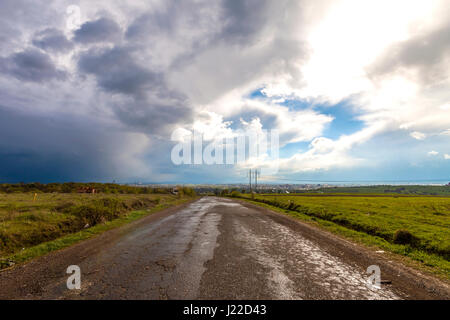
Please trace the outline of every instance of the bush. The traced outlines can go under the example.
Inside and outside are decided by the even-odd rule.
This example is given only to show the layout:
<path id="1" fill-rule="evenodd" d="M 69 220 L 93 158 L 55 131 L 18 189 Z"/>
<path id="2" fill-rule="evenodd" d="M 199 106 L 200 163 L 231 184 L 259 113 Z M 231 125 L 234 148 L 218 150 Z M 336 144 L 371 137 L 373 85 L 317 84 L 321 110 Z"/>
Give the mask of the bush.
<path id="1" fill-rule="evenodd" d="M 231 197 L 235 197 L 236 198 L 241 197 L 241 193 L 240 193 L 237 191 L 232 191 L 230 195 Z"/>
<path id="2" fill-rule="evenodd" d="M 194 189 L 189 187 L 177 187 L 178 189 L 178 194 L 180 197 L 184 195 L 185 196 L 187 196 L 194 197 L 196 194 Z"/>
<path id="3" fill-rule="evenodd" d="M 407 245 L 407 244 L 412 245 L 416 243 L 418 239 L 407 230 L 397 230 L 394 235 L 393 240 L 394 243 L 398 244 L 402 244 Z"/>
<path id="4" fill-rule="evenodd" d="M 71 213 L 79 219 L 81 225 L 89 224 L 89 226 L 93 226 L 97 224 L 105 221 L 110 220 L 110 213 L 107 209 L 92 205 L 82 205 L 71 208 Z"/>

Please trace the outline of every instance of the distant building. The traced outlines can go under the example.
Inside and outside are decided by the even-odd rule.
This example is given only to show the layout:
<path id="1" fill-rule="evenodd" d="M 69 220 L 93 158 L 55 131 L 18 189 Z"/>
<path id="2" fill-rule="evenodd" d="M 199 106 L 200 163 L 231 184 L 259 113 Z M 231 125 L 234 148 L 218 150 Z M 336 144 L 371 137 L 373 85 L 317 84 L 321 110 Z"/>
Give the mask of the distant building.
<path id="1" fill-rule="evenodd" d="M 95 189 L 91 187 L 82 187 L 77 190 L 78 193 L 93 193 L 91 194 L 97 193 L 96 189 Z"/>

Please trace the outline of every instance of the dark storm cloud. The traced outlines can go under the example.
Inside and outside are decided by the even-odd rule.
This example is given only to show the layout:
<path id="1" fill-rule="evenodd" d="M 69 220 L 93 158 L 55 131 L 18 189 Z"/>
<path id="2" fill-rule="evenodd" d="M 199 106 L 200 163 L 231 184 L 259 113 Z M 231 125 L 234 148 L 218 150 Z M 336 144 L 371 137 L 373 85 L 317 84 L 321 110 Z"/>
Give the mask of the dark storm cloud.
<path id="1" fill-rule="evenodd" d="M 127 145 L 120 133 L 88 119 L 75 116 L 69 118 L 55 115 L 49 116 L 22 113 L 0 106 L 0 180 L 12 182 L 23 181 L 36 181 L 47 182 L 54 181 L 113 180 L 119 174 L 117 158 L 123 152 L 127 152 Z M 127 163 L 122 164 L 125 168 Z"/>
<path id="2" fill-rule="evenodd" d="M 125 95 L 126 102 L 116 103 L 111 106 L 118 117 L 123 123 L 135 130 L 144 131 L 148 133 L 154 133 L 171 130 L 170 125 L 183 121 L 190 121 L 192 110 L 188 107 L 183 95 L 168 88 L 165 83 L 163 74 L 149 70 L 138 64 L 132 55 L 134 49 L 125 47 L 116 47 L 111 49 L 89 50 L 81 54 L 78 63 L 78 67 L 81 72 L 95 76 L 98 85 L 103 91 Z"/>
<path id="3" fill-rule="evenodd" d="M 136 130 L 157 135 L 163 137 L 168 137 L 174 129 L 174 125 L 191 122 L 193 117 L 192 109 L 188 107 L 184 101 L 174 101 L 170 104 L 160 104 L 147 100 L 142 101 L 135 101 L 132 103 L 124 103 L 115 105 L 113 110 L 118 117 L 123 123 Z"/>
<path id="4" fill-rule="evenodd" d="M 120 27 L 116 22 L 111 19 L 107 18 L 101 18 L 94 21 L 90 21 L 83 24 L 79 29 L 75 31 L 74 40 L 79 43 L 87 44 L 103 42 L 114 42 L 121 37 L 121 31 Z"/>
<path id="5" fill-rule="evenodd" d="M 66 77 L 66 73 L 56 67 L 50 57 L 46 54 L 35 49 L 26 49 L 28 50 L 13 54 L 6 58 L 0 58 L 0 70 L 22 81 L 41 82 L 56 79 L 62 80 Z"/>
<path id="6" fill-rule="evenodd" d="M 161 74 L 150 71 L 145 68 L 138 65 L 131 54 L 132 48 L 117 47 L 110 49 L 94 49 L 83 52 L 80 56 L 78 63 L 78 67 L 81 72 L 95 75 L 99 86 L 104 90 L 110 92 L 127 94 L 132 95 L 142 95 L 147 90 L 155 91 L 160 90 L 163 86 L 163 78 Z"/>
<path id="7" fill-rule="evenodd" d="M 223 0 L 223 12 L 224 27 L 221 35 L 224 39 L 232 41 L 245 42 L 251 41 L 254 36 L 261 31 L 263 26 L 269 19 L 271 12 L 267 11 L 268 1 L 264 0 Z"/>
<path id="8" fill-rule="evenodd" d="M 73 43 L 67 39 L 63 32 L 59 30 L 52 28 L 48 28 L 35 34 L 34 38 L 32 41 L 33 45 L 46 51 L 55 52 L 66 52 L 73 49 Z"/>

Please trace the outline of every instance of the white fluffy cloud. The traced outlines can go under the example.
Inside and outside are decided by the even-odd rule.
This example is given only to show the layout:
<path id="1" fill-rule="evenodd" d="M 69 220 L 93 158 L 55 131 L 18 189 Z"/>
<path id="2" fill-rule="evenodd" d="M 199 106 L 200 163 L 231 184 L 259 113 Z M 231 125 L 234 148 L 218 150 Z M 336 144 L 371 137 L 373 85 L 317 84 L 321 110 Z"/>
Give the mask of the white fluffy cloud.
<path id="1" fill-rule="evenodd" d="M 237 66 L 238 73 L 221 78 L 231 83 L 214 82 L 215 89 L 222 88 L 218 98 L 209 97 L 208 109 L 224 114 L 236 114 L 252 108 L 267 115 L 276 115 L 279 121 L 270 123 L 284 132 L 292 132 L 292 138 L 284 139 L 286 143 L 300 141 L 314 141 L 310 150 L 280 161 L 281 166 L 295 170 L 326 169 L 364 163 L 363 159 L 353 158 L 351 150 L 354 145 L 363 143 L 378 135 L 389 132 L 406 131 L 415 139 L 421 141 L 445 131 L 450 125 L 450 115 L 447 107 L 450 96 L 450 60 L 448 39 L 440 35 L 450 30 L 445 27 L 448 20 L 448 4 L 444 1 L 398 1 L 394 4 L 390 1 L 379 1 L 370 4 L 350 0 L 312 4 L 310 8 L 319 19 L 299 21 L 290 27 L 300 31 L 288 39 L 299 44 L 296 54 L 272 57 L 251 74 L 248 70 L 257 68 L 258 58 L 270 49 L 271 38 L 261 39 L 261 44 L 246 47 L 239 56 L 234 52 L 211 49 L 207 51 L 209 57 L 206 61 L 224 61 L 214 71 L 222 72 L 230 66 Z M 325 125 L 334 119 L 318 114 L 297 113 L 263 102 L 245 100 L 245 93 L 262 86 L 264 95 L 274 99 L 297 98 L 315 103 L 335 104 L 343 100 L 351 101 L 360 120 L 365 122 L 366 128 L 352 135 L 335 140 L 320 138 Z M 208 77 L 213 67 L 204 65 L 205 60 L 200 59 L 188 68 Z M 428 67 L 436 69 L 440 74 L 430 75 L 425 82 L 422 74 Z M 290 12 L 290 16 L 302 17 L 304 5 Z M 326 140 L 330 152 L 321 152 L 315 147 L 318 140 L 321 148 Z M 284 58 L 284 64 L 277 64 L 277 58 Z M 210 87 L 206 84 L 206 91 L 211 92 Z M 257 52 L 257 56 L 252 56 L 251 52 Z M 428 40 L 429 45 L 421 45 Z M 240 79 L 232 80 L 236 76 Z"/>
<path id="2" fill-rule="evenodd" d="M 426 134 L 425 134 L 421 132 L 415 131 L 410 133 L 410 136 L 417 140 L 424 140 L 426 138 Z"/>

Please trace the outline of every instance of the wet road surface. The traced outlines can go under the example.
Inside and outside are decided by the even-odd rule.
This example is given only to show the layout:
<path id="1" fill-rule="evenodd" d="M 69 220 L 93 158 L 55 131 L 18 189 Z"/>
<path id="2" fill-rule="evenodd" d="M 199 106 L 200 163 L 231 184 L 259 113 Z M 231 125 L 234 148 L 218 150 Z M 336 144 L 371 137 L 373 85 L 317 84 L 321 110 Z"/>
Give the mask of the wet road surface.
<path id="1" fill-rule="evenodd" d="M 222 198 L 205 197 L 183 207 L 141 222 L 122 231 L 117 231 L 46 256 L 23 266 L 0 273 L 0 298 L 51 299 L 408 299 L 447 298 L 448 291 L 444 284 L 439 283 L 437 290 L 428 279 L 392 264 L 381 256 L 329 234 L 270 211 L 253 205 Z M 366 268 L 374 263 L 380 266 L 383 279 L 389 279 L 390 284 L 383 284 L 381 289 L 368 289 Z M 81 270 L 81 290 L 68 290 L 66 286 L 67 275 L 65 271 L 68 265 L 78 265 Z"/>

